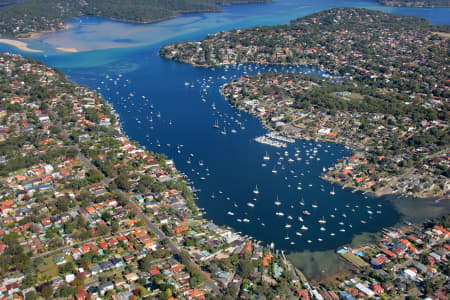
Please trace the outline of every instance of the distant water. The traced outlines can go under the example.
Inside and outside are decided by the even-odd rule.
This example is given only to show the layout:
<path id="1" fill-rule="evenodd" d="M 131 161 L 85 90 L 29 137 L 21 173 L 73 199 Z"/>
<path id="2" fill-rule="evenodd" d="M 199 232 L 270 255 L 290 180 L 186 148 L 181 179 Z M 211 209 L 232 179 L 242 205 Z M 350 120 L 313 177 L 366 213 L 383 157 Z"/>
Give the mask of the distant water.
<path id="1" fill-rule="evenodd" d="M 370 1 L 292 0 L 278 0 L 273 3 L 229 6 L 221 13 L 190 14 L 166 21 L 147 25 L 128 24 L 96 18 L 82 18 L 71 21 L 73 26 L 70 30 L 46 35 L 30 42 L 30 47 L 43 49 L 45 54 L 31 54 L 50 65 L 61 69 L 71 80 L 98 90 L 114 107 L 120 115 L 124 130 L 132 138 L 151 150 L 164 153 L 175 160 L 177 168 L 188 175 L 199 192 L 198 206 L 205 209 L 206 217 L 220 225 L 225 224 L 266 244 L 274 242 L 276 247 L 291 252 L 294 263 L 306 269 L 308 276 L 320 276 L 322 269 L 317 263 L 307 267 L 305 251 L 319 251 L 316 262 L 323 262 L 323 253 L 331 253 L 336 247 L 351 242 L 355 236 L 368 232 L 376 232 L 399 221 L 401 215 L 422 219 L 411 206 L 426 203 L 401 200 L 388 201 L 384 198 L 376 198 L 332 185 L 318 178 L 324 167 L 332 166 L 336 159 L 350 155 L 351 151 L 339 145 L 300 140 L 285 149 L 279 149 L 256 143 L 252 139 L 267 132 L 257 119 L 245 113 L 240 113 L 231 107 L 218 92 L 219 86 L 233 78 L 265 71 L 317 72 L 313 69 L 247 65 L 236 68 L 195 68 L 189 65 L 166 60 L 156 56 L 160 46 L 168 42 L 194 40 L 216 31 L 260 25 L 284 24 L 295 18 L 325 9 L 340 6 L 358 6 L 395 13 L 426 17 L 436 24 L 448 24 L 450 9 L 389 8 Z M 437 215 L 449 211 L 448 207 L 437 206 L 433 201 L 427 201 L 425 211 Z M 54 47 L 71 47 L 91 51 L 66 54 L 55 53 Z M 0 44 L 2 51 L 19 52 L 15 48 Z M 302 215 L 303 210 L 311 211 L 311 216 Z M 216 120 L 220 126 L 219 130 L 212 127 Z M 266 152 L 270 157 L 269 161 L 262 160 Z M 336 258 L 325 264 L 329 266 L 336 263 Z M 283 212 L 285 216 L 276 216 L 275 212 Z M 253 194 L 256 184 L 260 193 Z M 317 222 L 322 218 L 327 222 L 323 224 Z M 302 223 L 309 229 L 301 230 Z M 278 199 L 282 205 L 273 204 Z M 225 127 L 226 135 L 220 133 Z M 336 195 L 329 194 L 334 189 Z M 275 167 L 277 174 L 271 172 Z"/>

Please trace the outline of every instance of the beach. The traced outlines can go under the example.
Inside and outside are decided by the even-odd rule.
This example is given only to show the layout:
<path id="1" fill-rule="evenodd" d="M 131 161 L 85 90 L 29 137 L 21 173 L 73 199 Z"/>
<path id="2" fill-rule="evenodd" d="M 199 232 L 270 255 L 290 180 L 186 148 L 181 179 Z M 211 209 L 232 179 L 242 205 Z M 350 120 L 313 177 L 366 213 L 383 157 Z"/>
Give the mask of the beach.
<path id="1" fill-rule="evenodd" d="M 24 42 L 16 40 L 8 39 L 0 39 L 0 43 L 4 43 L 15 47 L 19 49 L 20 50 L 28 52 L 33 52 L 37 53 L 38 52 L 42 52 L 42 50 L 39 50 L 28 48 L 28 44 Z"/>

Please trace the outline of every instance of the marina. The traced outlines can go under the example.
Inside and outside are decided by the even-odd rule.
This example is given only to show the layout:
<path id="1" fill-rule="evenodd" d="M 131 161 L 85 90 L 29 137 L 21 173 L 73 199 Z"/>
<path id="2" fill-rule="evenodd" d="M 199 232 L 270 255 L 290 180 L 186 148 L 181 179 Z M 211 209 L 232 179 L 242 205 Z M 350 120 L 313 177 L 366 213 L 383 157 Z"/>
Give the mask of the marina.
<path id="1" fill-rule="evenodd" d="M 50 65 L 60 68 L 73 81 L 96 89 L 112 104 L 119 115 L 124 132 L 152 151 L 165 154 L 186 176 L 197 191 L 196 205 L 204 208 L 204 217 L 219 225 L 227 225 L 258 240 L 289 252 L 332 249 L 351 241 L 355 235 L 365 232 L 373 232 L 392 225 L 399 219 L 400 215 L 385 198 L 374 198 L 370 195 L 335 186 L 320 179 L 321 174 L 329 169 L 338 158 L 351 155 L 351 150 L 343 146 L 306 139 L 293 140 L 276 132 L 268 132 L 256 118 L 233 108 L 226 102 L 220 93 L 221 86 L 229 81 L 246 75 L 277 71 L 324 75 L 322 71 L 310 66 L 255 65 L 247 64 L 209 68 L 195 68 L 189 65 L 166 60 L 156 56 L 162 43 L 157 41 L 142 47 L 119 48 L 114 50 L 43 56 L 35 55 Z M 164 40 L 164 44 L 181 40 L 195 40 L 218 30 L 267 24 L 267 19 L 242 18 L 216 27 L 217 15 L 192 14 L 176 19 L 183 24 L 196 24 L 180 33 L 180 26 L 167 21 L 147 26 L 164 32 L 171 30 L 174 36 Z M 278 15 L 268 14 L 273 23 L 279 24 L 312 12 L 307 9 L 290 10 L 299 5 L 293 1 L 286 1 L 290 11 L 281 7 Z M 95 18 L 78 25 L 66 32 L 80 31 L 94 24 L 109 24 L 126 28 L 138 28 L 133 25 L 110 22 Z M 238 14 L 242 12 L 242 6 L 225 7 L 226 11 Z M 191 18 L 206 15 L 206 19 L 195 21 Z M 374 6 L 373 2 L 363 2 L 359 5 Z M 325 7 L 336 5 L 327 1 Z M 62 39 L 66 33 L 55 34 Z M 196 28 L 197 24 L 205 24 L 201 29 Z M 324 217 L 326 224 L 318 223 Z M 83 33 L 76 38 L 83 39 Z"/>

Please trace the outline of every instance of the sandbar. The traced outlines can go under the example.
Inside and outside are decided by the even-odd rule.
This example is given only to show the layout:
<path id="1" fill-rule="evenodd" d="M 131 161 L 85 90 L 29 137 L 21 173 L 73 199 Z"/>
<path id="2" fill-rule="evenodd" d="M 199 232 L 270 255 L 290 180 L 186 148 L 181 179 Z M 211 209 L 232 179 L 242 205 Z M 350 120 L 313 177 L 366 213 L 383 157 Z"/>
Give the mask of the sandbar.
<path id="1" fill-rule="evenodd" d="M 79 50 L 75 48 L 63 47 L 57 47 L 56 50 L 64 52 L 68 52 L 72 53 L 79 52 Z"/>
<path id="2" fill-rule="evenodd" d="M 42 52 L 42 50 L 39 50 L 28 48 L 28 44 L 24 42 L 16 40 L 8 39 L 0 39 L 0 43 L 4 43 L 15 47 L 23 51 L 32 52 Z"/>

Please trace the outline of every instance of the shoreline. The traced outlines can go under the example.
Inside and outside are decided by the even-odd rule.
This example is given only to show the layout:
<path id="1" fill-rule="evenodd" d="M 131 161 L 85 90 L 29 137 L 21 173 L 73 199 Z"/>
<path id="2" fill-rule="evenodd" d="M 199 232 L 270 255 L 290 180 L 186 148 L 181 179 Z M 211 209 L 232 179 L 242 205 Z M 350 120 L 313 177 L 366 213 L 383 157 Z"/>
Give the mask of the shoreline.
<path id="1" fill-rule="evenodd" d="M 377 191 L 374 191 L 369 188 L 366 188 L 352 184 L 344 183 L 335 180 L 327 173 L 323 173 L 319 178 L 325 181 L 336 184 L 343 188 L 347 188 L 355 190 L 359 192 L 368 193 L 375 197 L 392 196 L 403 196 L 412 197 L 420 199 L 424 199 L 435 198 L 436 203 L 446 199 L 441 195 L 417 194 L 408 195 L 404 193 L 398 192 L 394 192 L 390 189 L 383 188 Z M 308 136 L 296 137 L 290 136 L 286 131 L 284 127 L 280 134 L 290 137 L 296 140 L 303 139 L 303 140 L 307 139 L 316 141 L 317 142 L 324 142 L 331 143 L 342 146 L 347 147 L 351 150 L 358 150 L 358 145 L 350 142 L 346 143 L 343 141 L 338 141 L 318 136 Z M 224 98 L 225 100 L 229 102 L 232 107 L 240 111 L 244 111 L 257 118 L 264 129 L 271 131 L 276 131 L 270 127 L 266 124 L 265 119 L 261 118 L 256 114 L 240 109 L 232 104 L 229 100 L 222 92 L 223 85 L 220 89 L 220 93 Z M 392 177 L 393 180 L 396 180 L 402 176 L 402 175 L 398 176 Z M 295 127 L 295 124 L 287 124 L 290 125 Z M 209 65 L 204 67 L 210 67 Z M 348 158 L 347 156 L 342 158 Z"/>
<path id="2" fill-rule="evenodd" d="M 382 239 L 383 230 L 391 228 L 404 228 L 409 226 L 408 222 L 422 226 L 427 220 L 439 218 L 446 215 L 445 203 L 439 202 L 435 202 L 433 198 L 420 199 L 416 199 L 420 203 L 415 204 L 408 201 L 409 206 L 401 203 L 403 199 L 398 195 L 387 195 L 386 201 L 392 204 L 394 208 L 399 212 L 400 218 L 392 226 L 384 227 L 378 231 L 374 232 L 370 232 L 366 231 L 353 235 L 351 241 L 332 249 L 314 251 L 306 250 L 299 252 L 291 252 L 287 254 L 288 259 L 299 269 L 302 271 L 312 284 L 325 284 L 359 272 L 359 269 L 352 264 L 336 252 L 340 249 L 347 247 L 355 249 L 362 248 L 379 243 Z M 323 275 L 319 273 L 310 274 L 312 267 L 328 269 L 327 273 Z M 310 265 L 311 261 L 316 262 L 317 266 Z M 337 271 L 329 271 L 336 267 Z M 299 261 L 304 264 L 295 263 Z"/>

